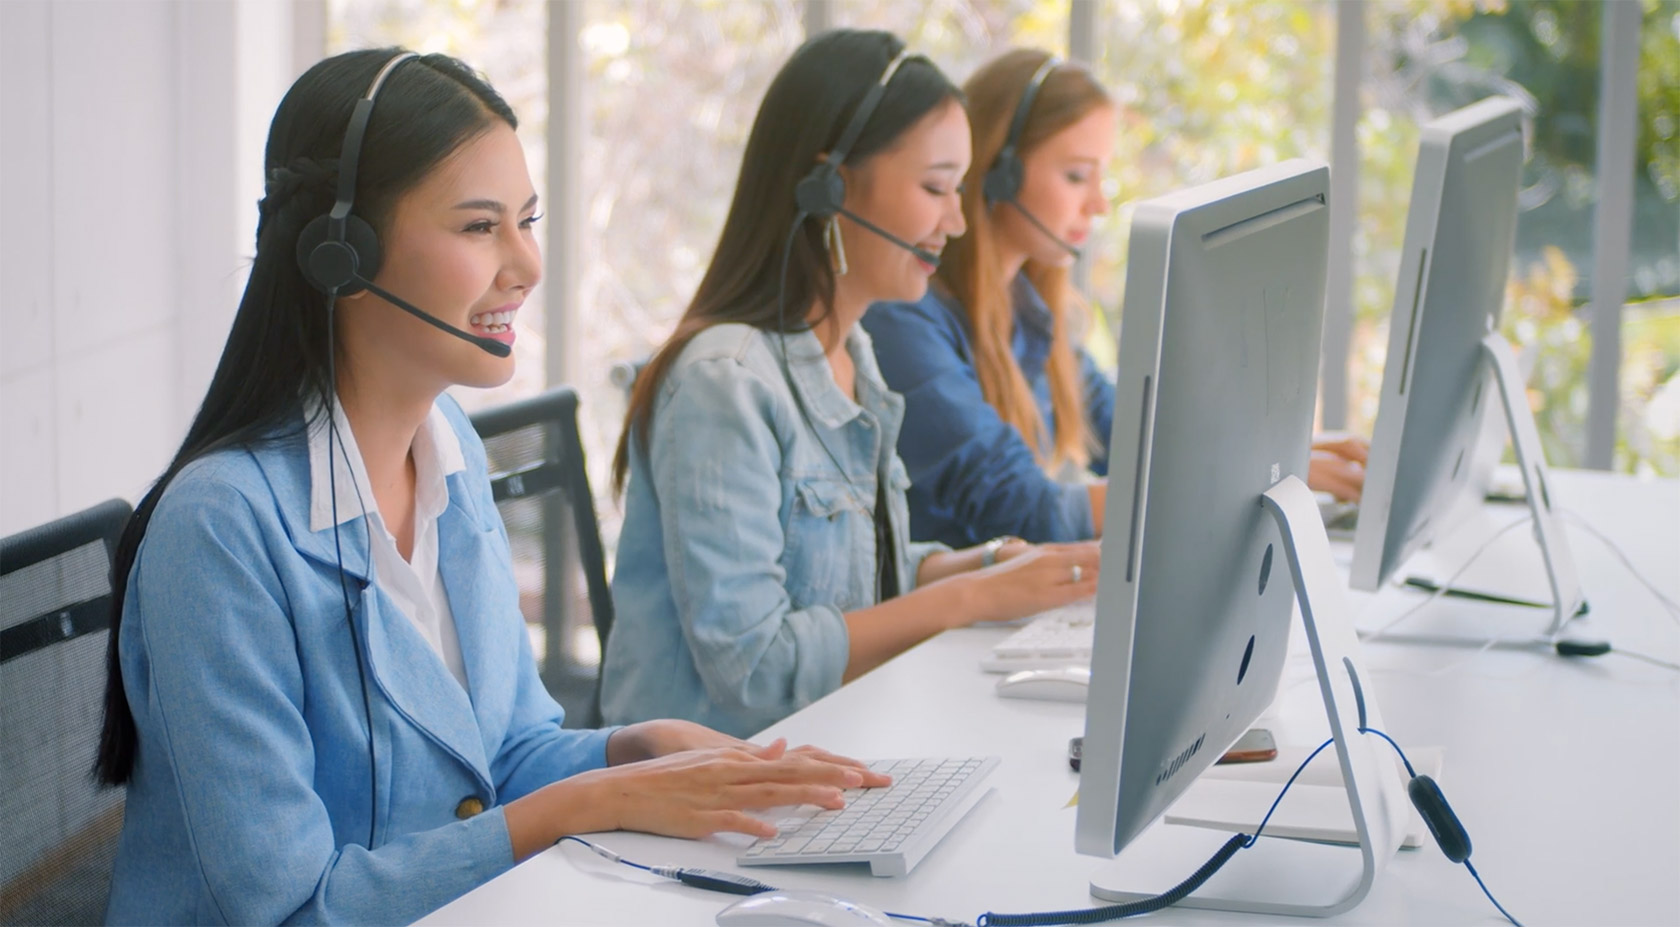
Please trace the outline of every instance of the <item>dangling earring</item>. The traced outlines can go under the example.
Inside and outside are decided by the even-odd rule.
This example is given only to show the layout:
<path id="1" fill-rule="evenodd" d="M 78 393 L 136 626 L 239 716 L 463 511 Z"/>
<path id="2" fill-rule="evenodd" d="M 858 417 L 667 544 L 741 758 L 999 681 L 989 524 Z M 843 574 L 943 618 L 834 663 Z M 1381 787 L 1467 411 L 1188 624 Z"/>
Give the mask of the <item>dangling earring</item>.
<path id="1" fill-rule="evenodd" d="M 848 267 L 841 230 L 838 224 L 838 214 L 832 215 L 824 228 L 823 237 L 824 244 L 829 254 L 831 268 L 836 274 L 843 276 L 847 274 Z"/>

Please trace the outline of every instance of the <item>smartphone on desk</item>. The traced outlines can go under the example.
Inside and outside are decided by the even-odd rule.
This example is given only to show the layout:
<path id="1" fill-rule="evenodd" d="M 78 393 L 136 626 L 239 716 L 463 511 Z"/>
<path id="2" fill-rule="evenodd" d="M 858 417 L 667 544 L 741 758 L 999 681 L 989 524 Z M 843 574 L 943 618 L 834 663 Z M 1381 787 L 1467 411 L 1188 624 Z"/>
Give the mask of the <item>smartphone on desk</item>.
<path id="1" fill-rule="evenodd" d="M 1269 730 L 1256 728 L 1249 730 L 1241 737 L 1216 761 L 1216 765 L 1261 762 L 1275 759 L 1278 751 L 1273 736 Z"/>
<path id="2" fill-rule="evenodd" d="M 1249 730 L 1216 761 L 1216 765 L 1270 761 L 1278 756 L 1275 741 L 1269 730 L 1256 728 Z M 1068 759 L 1071 769 L 1076 772 L 1080 771 L 1083 736 L 1076 736 L 1070 739 Z"/>

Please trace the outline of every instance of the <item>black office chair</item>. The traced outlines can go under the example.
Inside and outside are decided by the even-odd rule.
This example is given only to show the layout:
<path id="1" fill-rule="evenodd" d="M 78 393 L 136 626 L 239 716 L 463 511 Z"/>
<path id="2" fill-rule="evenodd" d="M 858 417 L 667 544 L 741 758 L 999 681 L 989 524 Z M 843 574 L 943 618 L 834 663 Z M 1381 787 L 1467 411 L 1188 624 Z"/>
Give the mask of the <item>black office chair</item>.
<path id="1" fill-rule="evenodd" d="M 537 655 L 544 684 L 565 709 L 567 727 L 591 727 L 599 725 L 600 663 L 614 616 L 597 516 L 587 476 L 577 419 L 579 401 L 575 390 L 562 385 L 534 397 L 473 414 L 472 423 L 486 446 L 494 497 L 509 535 L 524 620 L 542 628 L 544 642 Z M 592 625 L 595 638 L 578 640 Z"/>
<path id="2" fill-rule="evenodd" d="M 118 539 L 132 509 L 125 501 L 114 500 L 0 540 L 0 924 L 89 924 L 102 923 L 124 806 L 124 791 L 100 786 L 91 775 L 102 723 L 111 600 L 110 571 Z"/>

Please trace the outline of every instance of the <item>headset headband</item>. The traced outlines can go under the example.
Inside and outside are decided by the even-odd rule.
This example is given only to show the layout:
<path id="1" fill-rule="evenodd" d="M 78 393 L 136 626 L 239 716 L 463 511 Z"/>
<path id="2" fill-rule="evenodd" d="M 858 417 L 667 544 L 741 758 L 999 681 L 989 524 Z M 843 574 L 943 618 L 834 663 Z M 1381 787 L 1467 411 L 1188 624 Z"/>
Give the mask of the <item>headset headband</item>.
<path id="1" fill-rule="evenodd" d="M 365 132 L 372 112 L 374 100 L 383 83 L 398 66 L 420 56 L 413 52 L 402 52 L 391 58 L 378 72 L 364 96 L 356 102 L 347 128 L 339 161 L 339 176 L 336 202 L 329 214 L 328 239 L 342 241 L 345 237 L 345 220 L 352 210 L 359 157 Z"/>
<path id="2" fill-rule="evenodd" d="M 862 132 L 874 110 L 878 105 L 888 85 L 900 66 L 914 55 L 905 47 L 889 63 L 878 80 L 861 101 L 841 137 L 826 160 L 830 167 L 839 168 Z"/>
<path id="3" fill-rule="evenodd" d="M 1018 142 L 1037 94 L 1050 73 L 1063 62 L 1056 55 L 1050 55 L 1034 73 L 1024 90 L 1013 117 L 1004 147 L 1005 151 L 1013 151 Z"/>

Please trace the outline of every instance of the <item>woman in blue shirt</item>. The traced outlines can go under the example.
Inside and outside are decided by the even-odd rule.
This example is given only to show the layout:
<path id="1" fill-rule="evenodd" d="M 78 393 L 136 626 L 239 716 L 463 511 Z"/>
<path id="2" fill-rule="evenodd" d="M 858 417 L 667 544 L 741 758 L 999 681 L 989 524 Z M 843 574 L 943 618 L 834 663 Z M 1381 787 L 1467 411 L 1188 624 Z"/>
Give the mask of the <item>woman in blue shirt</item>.
<path id="1" fill-rule="evenodd" d="M 410 922 L 569 834 L 622 828 L 693 837 L 718 831 L 775 832 L 744 810 L 808 801 L 838 808 L 843 788 L 885 781 L 821 750 L 754 746 L 685 721 L 663 721 L 595 731 L 561 729 L 562 711 L 539 683 L 520 611 L 506 535 L 491 496 L 483 447 L 445 387 L 499 385 L 512 375 L 513 319 L 541 273 L 532 230 L 537 202 L 508 105 L 472 71 L 450 57 L 379 50 L 343 54 L 315 65 L 286 94 L 271 125 L 254 263 L 220 363 L 181 449 L 127 526 L 114 565 L 115 610 L 99 778 L 128 792 L 107 917 L 117 923 Z M 444 331 L 398 309 L 401 300 L 422 304 Z"/>
<path id="2" fill-rule="evenodd" d="M 1061 63 L 1040 50 L 1011 50 L 979 69 L 965 85 L 975 157 L 961 202 L 969 233 L 947 249 L 934 282 L 919 300 L 878 304 L 864 317 L 887 385 L 905 398 L 905 424 L 898 446 L 912 481 L 908 497 L 913 534 L 958 546 L 998 535 L 1016 535 L 1034 542 L 1079 540 L 1101 536 L 1107 473 L 1106 447 L 1112 419 L 1113 383 L 1077 345 L 1079 298 L 1067 274 L 1095 219 L 1110 208 L 1100 186 L 1117 130 L 1115 106 L 1100 83 L 1082 65 Z M 1313 487 L 1356 500 L 1363 478 L 1365 441 L 1330 438 L 1315 445 L 1309 479 Z"/>
<path id="3" fill-rule="evenodd" d="M 762 729 L 940 630 L 987 619 L 1012 619 L 1093 595 L 1099 559 L 1092 543 L 1040 548 L 1004 540 L 965 552 L 912 541 L 903 496 L 909 481 L 895 451 L 903 403 L 882 384 L 868 337 L 855 325 L 871 302 L 920 297 L 947 240 L 964 232 L 958 188 L 969 159 L 969 130 L 958 92 L 934 66 L 887 33 L 838 30 L 811 39 L 792 56 L 768 89 L 747 142 L 737 189 L 712 262 L 678 328 L 637 379 L 614 474 L 627 497 L 613 589 L 617 617 L 604 661 L 602 712 L 616 722 L 675 714 L 740 736 Z"/>

